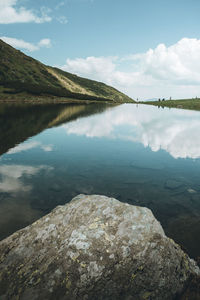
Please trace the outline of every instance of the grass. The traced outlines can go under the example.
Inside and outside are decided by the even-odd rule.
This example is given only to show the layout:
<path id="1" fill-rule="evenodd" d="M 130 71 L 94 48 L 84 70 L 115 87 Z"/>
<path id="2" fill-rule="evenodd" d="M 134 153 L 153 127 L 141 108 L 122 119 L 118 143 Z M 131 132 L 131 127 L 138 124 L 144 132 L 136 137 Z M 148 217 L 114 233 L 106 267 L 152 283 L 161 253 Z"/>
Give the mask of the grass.
<path id="1" fill-rule="evenodd" d="M 157 106 L 160 107 L 179 108 L 184 109 L 196 110 L 200 110 L 200 99 L 198 98 L 194 98 L 196 99 L 188 99 L 172 100 L 158 101 L 140 102 L 140 103 L 144 104 Z"/>
<path id="2" fill-rule="evenodd" d="M 98 100 L 92 97 L 87 99 L 87 96 L 85 99 L 81 99 L 66 97 L 60 97 L 52 95 L 33 95 L 29 94 L 26 92 L 20 92 L 22 93 L 12 94 L 4 94 L 0 93 L 0 104 L 3 103 L 16 103 L 14 102 L 21 103 L 42 104 L 49 104 L 53 103 L 60 104 L 64 103 L 73 104 L 71 103 L 79 104 L 100 103 L 115 103 L 115 102 L 108 99 L 99 98 Z"/>
<path id="3" fill-rule="evenodd" d="M 8 100 L 12 98 L 12 101 L 16 100 L 18 102 L 25 92 L 27 96 L 27 100 L 31 100 L 33 97 L 37 98 L 38 96 L 45 98 L 51 96 L 59 98 L 63 101 L 68 101 L 65 99 L 70 99 L 88 101 L 111 101 L 119 103 L 134 102 L 132 99 L 114 88 L 103 83 L 80 77 L 53 67 L 47 66 L 15 49 L 4 42 L 0 40 L 0 100 Z"/>

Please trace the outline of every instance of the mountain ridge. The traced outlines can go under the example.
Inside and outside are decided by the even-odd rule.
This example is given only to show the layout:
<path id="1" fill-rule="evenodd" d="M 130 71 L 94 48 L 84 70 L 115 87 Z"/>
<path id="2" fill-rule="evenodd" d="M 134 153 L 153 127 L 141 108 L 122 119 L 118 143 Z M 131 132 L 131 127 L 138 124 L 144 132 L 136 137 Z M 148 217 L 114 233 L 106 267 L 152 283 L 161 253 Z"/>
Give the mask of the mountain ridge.
<path id="1" fill-rule="evenodd" d="M 104 101 L 125 103 L 126 102 L 133 102 L 135 101 L 116 89 L 101 82 L 96 81 L 77 76 L 77 75 L 64 71 L 55 67 L 48 66 L 16 49 L 0 40 L 0 100 L 4 98 L 15 98 L 19 99 L 28 96 L 34 97 L 36 96 L 57 97 L 60 99 L 72 99 L 83 100 Z"/>
<path id="2" fill-rule="evenodd" d="M 75 104 L 60 104 L 54 105 L 53 103 L 47 104 L 31 105 L 33 104 L 23 103 L 24 104 L 18 103 L 10 104 L 6 103 L 0 105 L 0 141 L 5 141 L 2 143 L 0 143 L 0 155 L 1 155 L 32 137 L 40 133 L 44 130 L 70 122 L 79 118 L 86 117 L 92 115 L 97 114 L 109 109 L 110 105 L 103 103 L 98 103 L 94 105 L 90 104 L 87 105 L 83 103 Z M 112 107 L 119 104 L 111 104 Z"/>

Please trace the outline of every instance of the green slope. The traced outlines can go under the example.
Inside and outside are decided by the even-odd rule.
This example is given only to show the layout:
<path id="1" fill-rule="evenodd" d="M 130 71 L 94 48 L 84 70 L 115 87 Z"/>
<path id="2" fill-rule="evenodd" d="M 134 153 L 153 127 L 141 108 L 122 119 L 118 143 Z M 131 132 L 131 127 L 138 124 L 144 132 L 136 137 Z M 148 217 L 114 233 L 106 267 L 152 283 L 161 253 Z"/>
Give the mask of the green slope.
<path id="1" fill-rule="evenodd" d="M 199 98 L 195 98 L 193 99 L 187 99 L 171 100 L 159 101 L 155 101 L 141 102 L 141 103 L 149 105 L 152 105 L 160 107 L 176 108 L 183 109 L 200 110 L 200 100 Z"/>
<path id="2" fill-rule="evenodd" d="M 103 83 L 83 78 L 80 77 L 53 67 L 47 66 L 15 49 L 4 42 L 0 39 L 0 99 L 3 99 L 7 97 L 20 99 L 23 96 L 50 96 L 84 100 L 97 100 L 99 101 L 104 100 L 116 102 L 134 102 L 130 98 L 117 90 Z"/>
<path id="3" fill-rule="evenodd" d="M 77 104 L 54 104 L 36 105 L 16 103 L 14 104 L 0 104 L 0 141 L 2 141 L 0 144 L 0 155 L 4 154 L 10 149 L 23 142 L 29 138 L 41 132 L 46 129 L 66 123 L 76 119 L 99 113 L 109 108 L 110 106 L 106 104 L 102 103 L 93 105 Z"/>

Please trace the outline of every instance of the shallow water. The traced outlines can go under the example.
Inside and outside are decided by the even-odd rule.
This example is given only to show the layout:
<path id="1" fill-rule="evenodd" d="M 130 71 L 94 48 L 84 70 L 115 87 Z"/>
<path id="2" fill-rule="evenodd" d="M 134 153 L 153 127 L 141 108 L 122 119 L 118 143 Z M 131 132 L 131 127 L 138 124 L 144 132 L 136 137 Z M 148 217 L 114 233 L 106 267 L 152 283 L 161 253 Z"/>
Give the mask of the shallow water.
<path id="1" fill-rule="evenodd" d="M 0 239 L 4 238 L 18 229 L 26 226 L 50 211 L 57 205 L 66 203 L 79 193 L 90 194 L 102 194 L 114 197 L 121 201 L 136 205 L 149 207 L 162 225 L 167 235 L 182 245 L 187 252 L 193 257 L 200 256 L 200 112 L 154 107 L 142 105 L 126 104 L 117 106 L 95 105 L 69 105 L 19 106 L 0 105 Z"/>

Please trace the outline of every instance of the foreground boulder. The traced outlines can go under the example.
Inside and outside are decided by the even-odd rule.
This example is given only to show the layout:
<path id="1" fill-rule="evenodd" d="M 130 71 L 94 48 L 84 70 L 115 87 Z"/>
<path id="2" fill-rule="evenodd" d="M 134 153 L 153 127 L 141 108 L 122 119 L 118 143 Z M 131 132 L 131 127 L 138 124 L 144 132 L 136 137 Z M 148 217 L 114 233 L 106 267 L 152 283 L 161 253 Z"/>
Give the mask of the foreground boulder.
<path id="1" fill-rule="evenodd" d="M 198 276 L 199 270 L 194 261 L 189 258 L 172 240 L 166 237 L 160 224 L 149 209 L 121 203 L 115 199 L 96 195 L 89 196 L 80 195 L 64 206 L 59 206 L 50 213 L 33 224 L 15 233 L 0 243 L 0 299 L 21 299 L 25 300 L 40 299 L 72 299 L 100 299 L 104 300 L 109 299 L 172 299 L 182 292 L 185 284 L 191 275 Z"/>

